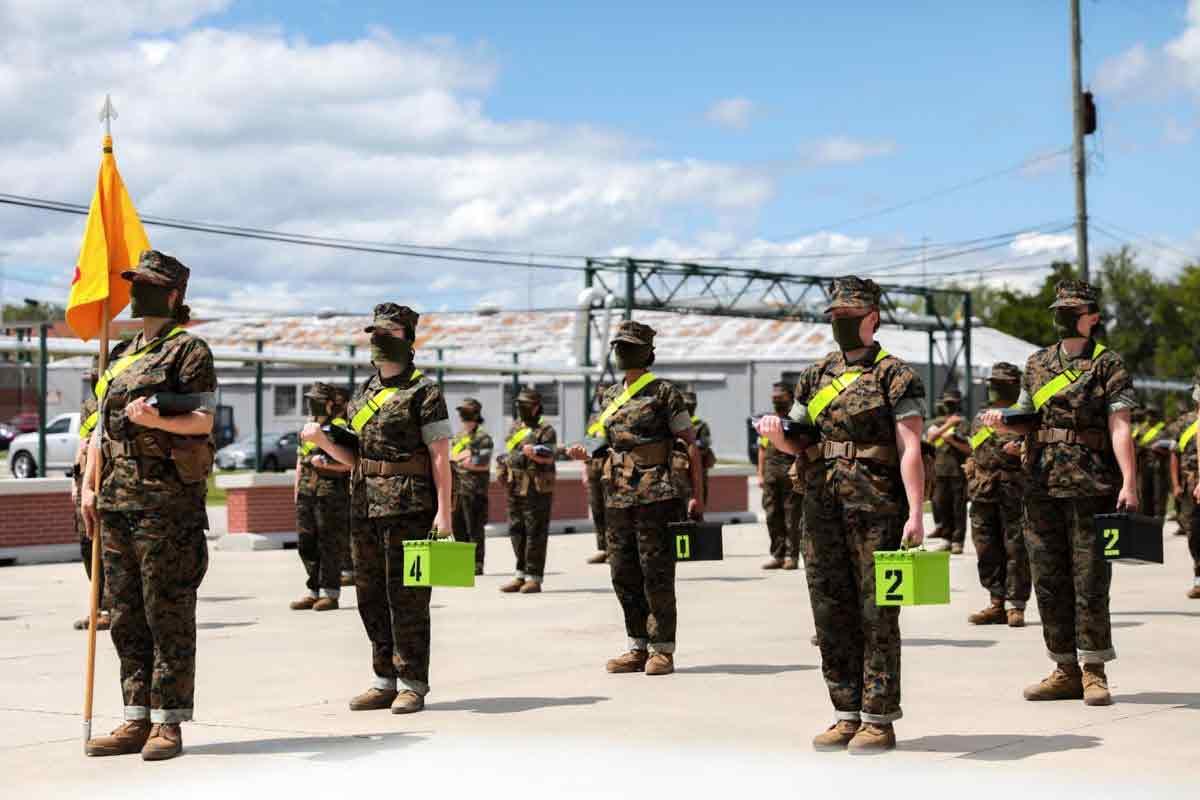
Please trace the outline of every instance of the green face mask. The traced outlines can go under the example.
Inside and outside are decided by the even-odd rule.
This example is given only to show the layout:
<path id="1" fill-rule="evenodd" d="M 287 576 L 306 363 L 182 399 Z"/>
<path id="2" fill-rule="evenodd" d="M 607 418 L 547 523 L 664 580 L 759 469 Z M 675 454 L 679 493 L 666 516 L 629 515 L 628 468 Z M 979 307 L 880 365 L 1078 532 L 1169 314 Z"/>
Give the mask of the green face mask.
<path id="1" fill-rule="evenodd" d="M 167 318 L 173 314 L 168 299 L 172 289 L 142 282 L 136 282 L 131 285 L 130 293 L 131 303 L 130 313 L 132 318 L 158 317 Z"/>
<path id="2" fill-rule="evenodd" d="M 1015 403 L 1019 396 L 1019 387 L 1015 385 L 1014 386 L 989 384 L 988 389 L 988 399 L 990 404 L 1009 406 Z"/>
<path id="3" fill-rule="evenodd" d="M 388 362 L 398 364 L 404 367 L 411 365 L 413 358 L 413 346 L 410 341 L 387 334 L 376 332 L 371 335 L 371 357 L 374 362 Z"/>
<path id="4" fill-rule="evenodd" d="M 1079 337 L 1078 326 L 1079 315 L 1074 310 L 1067 308 L 1055 309 L 1055 317 L 1054 326 L 1056 335 L 1061 339 Z"/>
<path id="5" fill-rule="evenodd" d="M 613 349 L 613 358 L 615 366 L 619 370 L 641 369 L 648 367 L 651 361 L 651 347 L 643 345 L 637 345 L 626 342 L 617 342 Z"/>
<path id="6" fill-rule="evenodd" d="M 847 317 L 835 318 L 831 322 L 834 339 L 842 351 L 846 352 L 861 348 L 865 346 L 860 333 L 863 316 Z"/>

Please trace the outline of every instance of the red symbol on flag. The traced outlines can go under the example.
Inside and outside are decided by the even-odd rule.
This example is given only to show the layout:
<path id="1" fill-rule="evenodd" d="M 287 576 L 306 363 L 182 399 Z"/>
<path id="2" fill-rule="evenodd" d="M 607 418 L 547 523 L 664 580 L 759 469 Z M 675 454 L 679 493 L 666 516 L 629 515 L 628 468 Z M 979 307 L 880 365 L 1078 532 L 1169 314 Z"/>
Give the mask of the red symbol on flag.
<path id="1" fill-rule="evenodd" d="M 81 272 L 78 264 L 75 268 L 73 277 L 71 283 L 73 285 L 77 283 L 81 280 Z"/>

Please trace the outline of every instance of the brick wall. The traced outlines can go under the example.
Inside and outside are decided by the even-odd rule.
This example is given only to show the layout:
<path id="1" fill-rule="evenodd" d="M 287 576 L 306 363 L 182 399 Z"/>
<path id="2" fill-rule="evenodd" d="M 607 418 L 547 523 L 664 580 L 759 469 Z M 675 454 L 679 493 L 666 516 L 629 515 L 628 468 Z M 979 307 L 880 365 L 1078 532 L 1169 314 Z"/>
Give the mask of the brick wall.
<path id="1" fill-rule="evenodd" d="M 295 506 L 292 487 L 288 485 L 226 489 L 229 533 L 267 533 L 290 532 L 296 530 Z"/>
<path id="2" fill-rule="evenodd" d="M 78 539 L 74 522 L 74 508 L 70 495 L 70 481 L 65 479 L 39 479 L 32 481 L 5 481 L 5 491 L 0 494 L 0 548 L 56 545 L 77 543 Z"/>

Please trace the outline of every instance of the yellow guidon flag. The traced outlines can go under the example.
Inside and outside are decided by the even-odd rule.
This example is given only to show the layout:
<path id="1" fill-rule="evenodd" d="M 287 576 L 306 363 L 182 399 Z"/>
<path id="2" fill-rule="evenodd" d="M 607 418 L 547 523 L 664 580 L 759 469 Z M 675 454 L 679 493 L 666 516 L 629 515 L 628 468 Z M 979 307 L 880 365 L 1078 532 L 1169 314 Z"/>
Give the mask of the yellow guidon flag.
<path id="1" fill-rule="evenodd" d="M 103 152 L 96 188 L 91 201 L 80 252 L 71 285 L 65 319 L 74 334 L 86 341 L 99 335 L 104 324 L 117 316 L 129 302 L 129 282 L 120 277 L 120 273 L 136 266 L 143 251 L 150 249 L 150 244 L 132 201 L 120 176 L 113 153 L 111 136 L 106 135 L 103 144 Z M 104 319 L 106 298 L 108 320 Z"/>

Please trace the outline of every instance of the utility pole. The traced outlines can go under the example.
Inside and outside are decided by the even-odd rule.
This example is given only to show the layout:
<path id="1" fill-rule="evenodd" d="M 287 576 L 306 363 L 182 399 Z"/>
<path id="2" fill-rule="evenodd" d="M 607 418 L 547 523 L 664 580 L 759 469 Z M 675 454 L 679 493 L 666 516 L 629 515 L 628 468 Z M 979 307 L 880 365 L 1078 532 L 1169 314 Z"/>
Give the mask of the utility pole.
<path id="1" fill-rule="evenodd" d="M 1087 281 L 1089 276 L 1086 186 L 1086 168 L 1084 104 L 1081 71 L 1081 44 L 1080 5 L 1079 0 L 1069 0 L 1071 19 L 1071 50 L 1073 129 L 1073 152 L 1075 187 L 1077 259 L 1082 280 Z"/>

